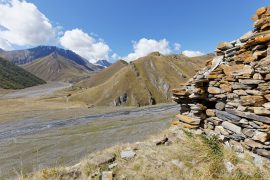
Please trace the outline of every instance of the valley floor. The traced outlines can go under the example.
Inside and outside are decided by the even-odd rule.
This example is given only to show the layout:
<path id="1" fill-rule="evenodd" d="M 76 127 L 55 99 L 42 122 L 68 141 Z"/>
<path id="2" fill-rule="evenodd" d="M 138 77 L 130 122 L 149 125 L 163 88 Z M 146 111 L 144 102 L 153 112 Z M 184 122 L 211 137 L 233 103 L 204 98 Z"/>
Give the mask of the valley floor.
<path id="1" fill-rule="evenodd" d="M 149 107 L 138 108 L 134 107 L 94 107 L 88 108 L 81 104 L 76 104 L 65 101 L 55 101 L 55 94 L 48 97 L 34 97 L 4 98 L 6 95 L 0 99 L 0 155 L 0 178 L 18 177 L 21 173 L 25 174 L 48 167 L 71 165 L 77 163 L 88 154 L 100 150 L 122 143 L 140 141 L 153 134 L 158 133 L 165 129 L 178 110 L 178 105 L 172 104 L 166 104 Z"/>

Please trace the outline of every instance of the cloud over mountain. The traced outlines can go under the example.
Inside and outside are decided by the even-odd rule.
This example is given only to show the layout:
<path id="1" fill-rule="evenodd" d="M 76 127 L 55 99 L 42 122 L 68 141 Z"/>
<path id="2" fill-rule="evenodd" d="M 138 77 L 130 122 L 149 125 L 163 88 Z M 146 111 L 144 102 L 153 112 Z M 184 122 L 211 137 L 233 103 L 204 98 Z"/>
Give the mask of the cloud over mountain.
<path id="1" fill-rule="evenodd" d="M 205 53 L 198 51 L 186 50 L 181 53 L 189 57 L 193 57 L 205 55 L 203 54 Z"/>
<path id="2" fill-rule="evenodd" d="M 169 46 L 169 42 L 165 39 L 158 40 L 142 38 L 137 42 L 133 42 L 133 52 L 127 55 L 127 57 L 123 58 L 127 61 L 131 61 L 147 55 L 152 52 L 158 51 L 159 52 L 163 54 L 170 54 L 172 51 L 170 47 Z"/>
<path id="3" fill-rule="evenodd" d="M 104 42 L 100 40 L 98 40 L 86 33 L 81 30 L 82 29 L 75 29 L 68 31 L 66 31 L 62 37 L 60 39 L 60 44 L 64 47 L 73 51 L 85 58 L 91 62 L 94 63 L 99 60 L 104 59 L 108 59 L 109 57 L 110 47 Z"/>
<path id="4" fill-rule="evenodd" d="M 22 46 L 37 45 L 47 43 L 55 39 L 56 29 L 52 25 L 48 18 L 42 13 L 39 10 L 34 4 L 27 2 L 23 0 L 22 1 L 18 0 L 12 0 L 8 1 L 0 1 L 0 48 L 6 49 L 10 49 L 14 46 Z"/>

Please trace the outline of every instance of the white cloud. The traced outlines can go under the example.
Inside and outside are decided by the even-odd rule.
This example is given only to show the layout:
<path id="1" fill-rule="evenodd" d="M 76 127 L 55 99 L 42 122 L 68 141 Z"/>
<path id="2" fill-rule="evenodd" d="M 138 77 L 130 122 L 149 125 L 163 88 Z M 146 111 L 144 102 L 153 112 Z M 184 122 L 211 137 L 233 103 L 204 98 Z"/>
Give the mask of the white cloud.
<path id="1" fill-rule="evenodd" d="M 199 51 L 196 51 L 186 50 L 181 53 L 184 54 L 186 56 L 190 57 L 194 57 L 204 55 L 204 53 Z"/>
<path id="2" fill-rule="evenodd" d="M 117 54 L 118 53 L 113 53 L 111 57 L 113 60 L 118 60 L 122 58 L 122 57 Z"/>
<path id="3" fill-rule="evenodd" d="M 108 60 L 109 58 L 108 53 L 109 55 L 110 50 L 109 46 L 104 42 L 99 39 L 97 40 L 93 37 L 84 32 L 80 29 L 72 29 L 74 30 L 66 31 L 64 34 L 60 39 L 60 43 L 62 46 L 75 52 L 86 59 L 93 63 L 94 63 L 98 60 L 100 60 L 104 59 Z"/>
<path id="4" fill-rule="evenodd" d="M 174 43 L 174 50 L 176 51 L 180 51 L 181 47 L 181 44 L 177 43 Z"/>
<path id="5" fill-rule="evenodd" d="M 7 40 L 0 38 L 0 48 L 6 50 L 12 50 L 12 46 L 11 45 Z"/>
<path id="6" fill-rule="evenodd" d="M 133 52 L 127 55 L 127 57 L 122 58 L 127 61 L 132 61 L 138 58 L 148 55 L 149 53 L 157 51 L 164 55 L 172 53 L 172 51 L 170 47 L 169 46 L 169 42 L 165 39 L 158 40 L 142 38 L 137 42 L 133 42 Z"/>
<path id="7" fill-rule="evenodd" d="M 45 15 L 41 13 L 35 5 L 31 3 L 29 3 L 24 0 L 2 0 L 0 3 L 0 26 L 2 27 L 0 30 L 0 48 L 5 48 L 3 49 L 9 48 L 12 46 L 23 46 L 45 44 L 55 39 L 56 30 Z"/>

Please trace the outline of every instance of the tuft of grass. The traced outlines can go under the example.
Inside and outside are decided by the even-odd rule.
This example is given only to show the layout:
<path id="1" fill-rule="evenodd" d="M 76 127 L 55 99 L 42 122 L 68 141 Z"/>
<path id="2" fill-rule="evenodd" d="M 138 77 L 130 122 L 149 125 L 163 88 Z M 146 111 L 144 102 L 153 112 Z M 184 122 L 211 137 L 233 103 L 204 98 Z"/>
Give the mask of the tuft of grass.
<path id="1" fill-rule="evenodd" d="M 208 137 L 204 136 L 201 136 L 202 139 L 204 143 L 208 145 L 209 147 L 210 152 L 210 156 L 216 157 L 223 156 L 223 153 L 222 146 L 219 141 L 217 136 L 212 136 Z"/>

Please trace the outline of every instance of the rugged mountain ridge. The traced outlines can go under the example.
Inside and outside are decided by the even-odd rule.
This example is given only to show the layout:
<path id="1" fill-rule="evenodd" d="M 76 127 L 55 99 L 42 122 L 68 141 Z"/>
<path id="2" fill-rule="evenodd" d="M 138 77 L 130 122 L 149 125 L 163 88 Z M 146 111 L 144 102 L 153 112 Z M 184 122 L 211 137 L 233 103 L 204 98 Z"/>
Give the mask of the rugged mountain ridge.
<path id="1" fill-rule="evenodd" d="M 77 89 L 73 92 L 71 94 L 70 100 L 85 102 L 86 104 L 103 105 L 130 105 L 141 106 L 171 101 L 171 89 L 178 86 L 179 77 L 183 83 L 184 82 L 195 74 L 196 69 L 200 69 L 204 65 L 206 61 L 212 58 L 212 55 L 208 55 L 194 58 L 189 58 L 183 55 L 171 55 L 165 56 L 159 53 L 153 53 L 145 57 L 140 58 L 128 64 L 121 61 L 100 72 L 94 77 L 84 80 L 76 85 Z"/>
<path id="2" fill-rule="evenodd" d="M 21 68 L 13 64 L 2 58 L 0 58 L 0 88 L 9 89 L 20 89 L 46 83 L 45 81 L 37 77 Z"/>
<path id="3" fill-rule="evenodd" d="M 263 157 L 270 158 L 270 53 L 270 7 L 264 7 L 257 10 L 255 16 L 253 16 L 254 24 L 254 29 L 235 41 L 229 42 L 223 42 L 218 45 L 216 52 L 217 56 L 207 67 L 200 71 L 182 88 L 173 90 L 175 101 L 179 103 L 181 107 L 180 112 L 176 117 L 177 119 L 175 124 L 182 127 L 192 129 L 198 129 L 208 135 L 216 135 L 219 139 L 238 153 L 242 153 L 249 150 Z"/>
<path id="4" fill-rule="evenodd" d="M 72 82 L 77 82 L 89 76 L 90 76 L 88 68 L 85 68 L 85 66 L 82 66 L 68 59 L 61 55 L 56 52 L 54 52 L 46 56 L 38 59 L 32 62 L 27 64 L 21 65 L 21 67 L 35 75 L 40 78 L 47 81 L 60 81 L 74 83 Z"/>
<path id="5" fill-rule="evenodd" d="M 82 66 L 88 70 L 90 71 L 99 70 L 100 68 L 95 65 L 88 62 L 88 61 L 72 51 L 59 48 L 55 46 L 38 46 L 38 47 L 22 50 L 6 51 L 0 52 L 0 57 L 1 57 L 8 60 L 14 64 L 19 65 L 28 64 L 33 62 L 39 59 L 47 56 L 51 54 L 56 53 L 77 64 Z"/>
<path id="6" fill-rule="evenodd" d="M 112 65 L 112 63 L 111 63 L 106 60 L 99 60 L 94 64 L 96 65 L 103 69 L 104 68 L 106 68 Z"/>

